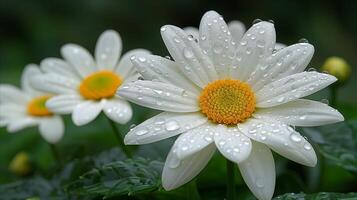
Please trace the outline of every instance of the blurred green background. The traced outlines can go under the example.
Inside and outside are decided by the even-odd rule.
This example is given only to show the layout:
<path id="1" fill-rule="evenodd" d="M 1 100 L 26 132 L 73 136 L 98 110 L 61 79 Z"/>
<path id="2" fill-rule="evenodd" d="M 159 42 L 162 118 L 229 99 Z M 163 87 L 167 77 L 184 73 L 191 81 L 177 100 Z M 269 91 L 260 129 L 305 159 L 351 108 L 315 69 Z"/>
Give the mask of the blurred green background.
<path id="1" fill-rule="evenodd" d="M 266 0 L 234 1 L 176 0 L 172 1 L 160 0 L 145 1 L 141 0 L 63 0 L 59 1 L 41 0 L 0 0 L 0 83 L 9 83 L 18 85 L 22 70 L 27 63 L 38 63 L 46 57 L 60 57 L 60 47 L 68 42 L 80 44 L 93 53 L 97 38 L 105 29 L 113 29 L 119 32 L 123 40 L 123 52 L 135 48 L 147 48 L 155 54 L 164 56 L 169 55 L 160 37 L 160 27 L 168 23 L 182 27 L 191 26 L 198 26 L 202 15 L 209 10 L 215 10 L 221 14 L 227 22 L 233 20 L 241 20 L 247 28 L 251 26 L 253 20 L 257 18 L 264 20 L 274 20 L 277 34 L 277 41 L 288 45 L 295 43 L 301 38 L 305 38 L 315 46 L 315 54 L 309 66 L 318 69 L 322 66 L 325 59 L 330 56 L 339 56 L 347 60 L 352 68 L 351 80 L 339 90 L 338 101 L 338 107 L 349 120 L 357 118 L 357 21 L 357 1 L 350 0 L 330 1 L 323 0 L 313 1 L 290 1 L 282 0 L 270 1 Z M 37 128 L 30 128 L 15 134 L 8 134 L 5 129 L 0 128 L 0 183 L 5 183 L 20 179 L 8 171 L 8 164 L 15 154 L 20 151 L 28 151 L 37 169 L 37 173 L 50 175 L 55 164 L 48 147 L 37 133 Z M 60 152 L 68 161 L 107 149 L 117 144 L 104 117 L 100 116 L 95 122 L 80 128 L 74 126 L 67 115 L 66 120 L 66 134 L 64 140 L 59 144 Z M 339 167 L 330 166 L 323 170 L 323 184 L 312 188 L 299 180 L 290 187 L 284 188 L 284 182 L 277 188 L 278 194 L 290 191 L 316 191 L 320 190 L 346 192 L 356 190 L 356 177 Z M 308 170 L 292 163 L 287 164 L 286 160 L 277 157 L 278 180 L 301 176 L 300 172 Z M 130 125 L 139 123 L 158 112 L 134 106 L 137 116 L 125 126 L 120 127 L 121 133 L 126 133 Z M 150 156 L 164 160 L 167 151 L 172 141 L 168 141 L 145 147 L 147 151 L 153 150 Z M 224 165 L 218 168 L 217 176 L 202 177 L 203 180 L 214 181 L 214 177 L 225 176 Z M 324 90 L 309 98 L 319 100 L 328 98 L 329 90 Z M 216 170 L 215 163 L 208 166 Z M 221 157 L 214 158 L 219 163 Z"/>

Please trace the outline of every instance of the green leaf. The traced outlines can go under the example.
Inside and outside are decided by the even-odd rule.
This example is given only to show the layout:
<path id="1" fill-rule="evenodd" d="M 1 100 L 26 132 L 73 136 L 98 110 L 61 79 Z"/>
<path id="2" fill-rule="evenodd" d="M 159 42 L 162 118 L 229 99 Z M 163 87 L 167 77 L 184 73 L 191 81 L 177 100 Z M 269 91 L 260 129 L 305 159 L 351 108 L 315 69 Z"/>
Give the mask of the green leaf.
<path id="1" fill-rule="evenodd" d="M 48 199 L 53 189 L 53 187 L 50 182 L 45 179 L 41 177 L 33 177 L 35 178 L 27 179 L 8 184 L 5 184 L 1 185 L 0 190 L 0 199 L 24 199 L 34 197 L 39 197 L 42 199 Z"/>
<path id="2" fill-rule="evenodd" d="M 319 192 L 321 193 L 312 194 L 296 193 L 298 194 L 292 193 L 285 194 L 274 198 L 274 200 L 325 200 L 329 199 L 334 200 L 349 200 L 356 199 L 357 197 L 357 193 L 349 193 L 345 194 L 341 193 L 335 193 Z"/>
<path id="3" fill-rule="evenodd" d="M 341 123 L 323 126 L 316 128 L 303 128 L 302 131 L 316 143 L 318 144 L 317 148 L 320 153 L 326 158 L 331 161 L 332 164 L 337 165 L 353 173 L 357 173 L 357 121 L 353 120 L 354 121 L 341 122 Z"/>
<path id="4" fill-rule="evenodd" d="M 77 180 L 68 185 L 66 190 L 71 194 L 96 196 L 106 198 L 123 195 L 134 195 L 159 189 L 161 184 L 161 174 L 163 163 L 156 161 L 151 161 L 141 158 L 136 158 L 134 159 L 130 159 L 123 161 L 119 161 L 107 164 L 99 168 L 94 169 L 86 173 Z"/>

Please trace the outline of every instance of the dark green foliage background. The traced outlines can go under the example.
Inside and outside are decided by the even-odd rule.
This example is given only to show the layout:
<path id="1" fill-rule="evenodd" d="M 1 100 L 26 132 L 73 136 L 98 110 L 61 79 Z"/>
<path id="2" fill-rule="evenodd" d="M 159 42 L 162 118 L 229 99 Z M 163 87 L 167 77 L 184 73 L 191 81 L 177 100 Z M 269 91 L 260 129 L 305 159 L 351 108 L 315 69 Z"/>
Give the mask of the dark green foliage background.
<path id="1" fill-rule="evenodd" d="M 284 195 L 276 199 L 352 199 L 357 197 L 353 194 L 342 195 L 327 193 L 310 195 L 300 194 L 293 195 L 284 193 L 296 192 L 311 193 L 324 192 L 347 193 L 357 191 L 357 100 L 356 86 L 357 82 L 357 22 L 357 1 L 348 0 L 344 1 L 287 1 L 283 0 L 271 1 L 210 1 L 176 0 L 172 1 L 158 0 L 153 1 L 127 0 L 108 1 L 102 0 L 63 0 L 59 1 L 41 0 L 0 0 L 0 83 L 8 83 L 19 85 L 19 77 L 24 66 L 29 63 L 38 63 L 45 57 L 60 57 L 59 50 L 62 45 L 69 42 L 78 43 L 93 52 L 96 40 L 100 33 L 107 29 L 118 30 L 123 40 L 124 52 L 134 48 L 147 48 L 155 54 L 164 56 L 168 55 L 160 36 L 159 29 L 163 24 L 173 24 L 181 27 L 197 26 L 204 12 L 212 9 L 218 11 L 227 21 L 239 19 L 248 27 L 256 17 L 265 20 L 274 19 L 277 32 L 277 41 L 286 44 L 296 43 L 300 38 L 307 38 L 315 47 L 315 54 L 310 66 L 318 69 L 328 56 L 340 56 L 346 59 L 352 67 L 352 73 L 350 81 L 338 91 L 338 107 L 349 122 L 330 126 L 315 128 L 300 128 L 301 132 L 311 139 L 319 156 L 319 165 L 315 168 L 302 167 L 275 154 L 277 170 L 277 184 L 275 196 Z M 95 168 L 109 174 L 104 165 L 114 161 L 114 168 L 118 167 L 116 162 L 126 158 L 119 150 L 114 148 L 117 143 L 103 115 L 94 122 L 82 127 L 75 127 L 68 116 L 66 116 L 66 133 L 64 139 L 58 144 L 60 153 L 67 165 L 61 170 L 50 154 L 50 148 L 37 133 L 37 128 L 30 128 L 15 134 L 8 134 L 4 128 L 0 129 L 0 199 L 21 199 L 36 196 L 48 199 L 50 195 L 54 199 L 93 199 L 104 196 L 112 197 L 102 190 L 95 195 L 88 192 L 85 196 L 78 196 L 86 193 L 85 188 L 93 184 L 106 184 L 107 179 L 95 182 L 95 173 L 89 172 Z M 152 174 L 140 173 L 141 178 L 152 178 L 144 188 L 137 188 L 132 181 L 128 191 L 116 191 L 115 195 L 126 194 L 120 199 L 148 199 L 179 199 L 192 198 L 192 183 L 172 192 L 164 192 L 159 186 L 160 177 Z M 198 187 L 203 199 L 223 199 L 225 192 L 225 161 L 218 153 L 197 179 Z M 138 151 L 137 155 L 146 159 L 139 162 L 163 162 L 173 141 L 169 139 L 158 143 L 131 148 Z M 35 169 L 32 175 L 25 178 L 16 176 L 8 171 L 8 163 L 18 151 L 25 151 L 29 153 Z M 135 116 L 127 125 L 118 127 L 124 135 L 129 129 L 130 125 L 140 123 L 158 112 L 133 105 Z M 237 176 L 237 189 L 240 199 L 254 199 L 241 178 Z M 318 100 L 328 98 L 328 90 L 324 90 L 308 98 Z M 132 161 L 125 161 L 130 169 Z M 135 175 L 134 170 L 125 174 Z M 136 197 L 127 197 L 128 192 Z M 78 178 L 86 173 L 83 180 Z M 75 186 L 81 186 L 76 191 Z"/>

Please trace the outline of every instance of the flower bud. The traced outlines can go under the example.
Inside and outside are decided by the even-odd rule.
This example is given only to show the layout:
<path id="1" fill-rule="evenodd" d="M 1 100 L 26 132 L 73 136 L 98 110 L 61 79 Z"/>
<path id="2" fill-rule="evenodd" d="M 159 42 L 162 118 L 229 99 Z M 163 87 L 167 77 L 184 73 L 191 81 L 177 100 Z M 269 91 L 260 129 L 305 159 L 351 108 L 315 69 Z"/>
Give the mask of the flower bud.
<path id="1" fill-rule="evenodd" d="M 334 76 L 338 79 L 337 83 L 340 84 L 342 84 L 346 82 L 349 78 L 351 74 L 351 69 L 349 65 L 343 58 L 337 57 L 329 57 L 325 62 L 321 70 L 326 72 Z"/>
<path id="2" fill-rule="evenodd" d="M 32 170 L 32 167 L 30 161 L 29 155 L 25 152 L 20 152 L 16 154 L 10 163 L 9 168 L 10 171 L 15 174 L 20 176 L 24 176 L 29 174 Z"/>

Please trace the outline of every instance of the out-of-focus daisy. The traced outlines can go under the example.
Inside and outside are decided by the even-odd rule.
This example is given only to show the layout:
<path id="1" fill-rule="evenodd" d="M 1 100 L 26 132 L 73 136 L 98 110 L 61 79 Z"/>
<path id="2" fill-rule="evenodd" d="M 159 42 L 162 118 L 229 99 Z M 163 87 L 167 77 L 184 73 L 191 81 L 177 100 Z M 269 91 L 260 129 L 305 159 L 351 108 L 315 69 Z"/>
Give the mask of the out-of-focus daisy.
<path id="1" fill-rule="evenodd" d="M 138 75 L 132 65 L 130 58 L 133 54 L 147 54 L 148 51 L 141 49 L 137 49 L 127 52 L 120 58 L 122 47 L 122 42 L 118 33 L 112 30 L 108 30 L 101 34 L 97 42 L 95 50 L 95 60 L 87 50 L 80 46 L 75 44 L 67 44 L 62 47 L 61 53 L 67 62 L 56 58 L 47 58 L 41 62 L 41 69 L 46 72 L 44 75 L 37 76 L 33 79 L 32 83 L 36 88 L 56 94 L 56 95 L 47 101 L 46 105 L 52 112 L 63 114 L 68 114 L 72 113 L 72 120 L 78 126 L 87 124 L 96 118 L 102 110 L 112 120 L 118 123 L 123 124 L 127 123 L 132 117 L 132 110 L 130 104 L 126 101 L 115 96 L 115 92 L 119 86 L 125 82 L 137 79 Z"/>
<path id="2" fill-rule="evenodd" d="M 244 24 L 241 21 L 235 20 L 231 21 L 227 24 L 227 27 L 230 32 L 232 40 L 234 43 L 238 43 L 244 35 L 245 31 L 246 33 L 246 28 Z M 199 32 L 198 28 L 194 27 L 186 27 L 182 29 L 189 35 L 198 40 L 199 38 Z M 286 47 L 286 45 L 281 43 L 276 43 L 274 49 L 275 50 L 279 50 L 285 47 Z M 256 23 L 257 23 L 261 21 L 262 20 L 257 19 L 253 22 Z"/>
<path id="3" fill-rule="evenodd" d="M 21 84 L 21 89 L 9 84 L 0 84 L 0 126 L 6 126 L 8 132 L 16 132 L 27 127 L 39 126 L 39 132 L 46 141 L 50 143 L 57 143 L 62 137 L 64 133 L 64 124 L 60 116 L 53 114 L 46 106 L 46 101 L 53 95 L 50 93 L 45 93 L 36 89 L 31 86 L 30 81 L 31 77 L 42 74 L 38 66 L 31 64 L 26 66 L 22 75 Z"/>
<path id="4" fill-rule="evenodd" d="M 275 42 L 275 33 L 274 24 L 267 22 L 260 22 L 253 25 L 244 35 L 239 42 L 234 42 L 232 35 L 222 17 L 214 11 L 209 11 L 203 17 L 200 24 L 198 42 L 181 29 L 168 24 L 160 29 L 164 42 L 174 61 L 152 55 L 135 55 L 132 59 L 134 65 L 146 80 L 140 80 L 122 85 L 116 94 L 142 106 L 165 111 L 132 129 L 125 137 L 125 144 L 143 144 L 155 142 L 172 136 L 179 135 L 167 157 L 162 176 L 163 187 L 167 190 L 175 189 L 193 179 L 206 165 L 217 148 L 228 159 L 237 164 L 245 181 L 255 196 L 261 199 L 271 199 L 275 185 L 275 169 L 273 157 L 270 149 L 298 163 L 309 166 L 315 166 L 317 162 L 316 154 L 309 142 L 290 126 L 314 126 L 342 121 L 343 117 L 338 111 L 322 103 L 309 100 L 299 99 L 322 89 L 335 81 L 335 77 L 323 73 L 303 71 L 312 57 L 314 50 L 313 46 L 307 43 L 294 44 L 273 53 Z"/>

